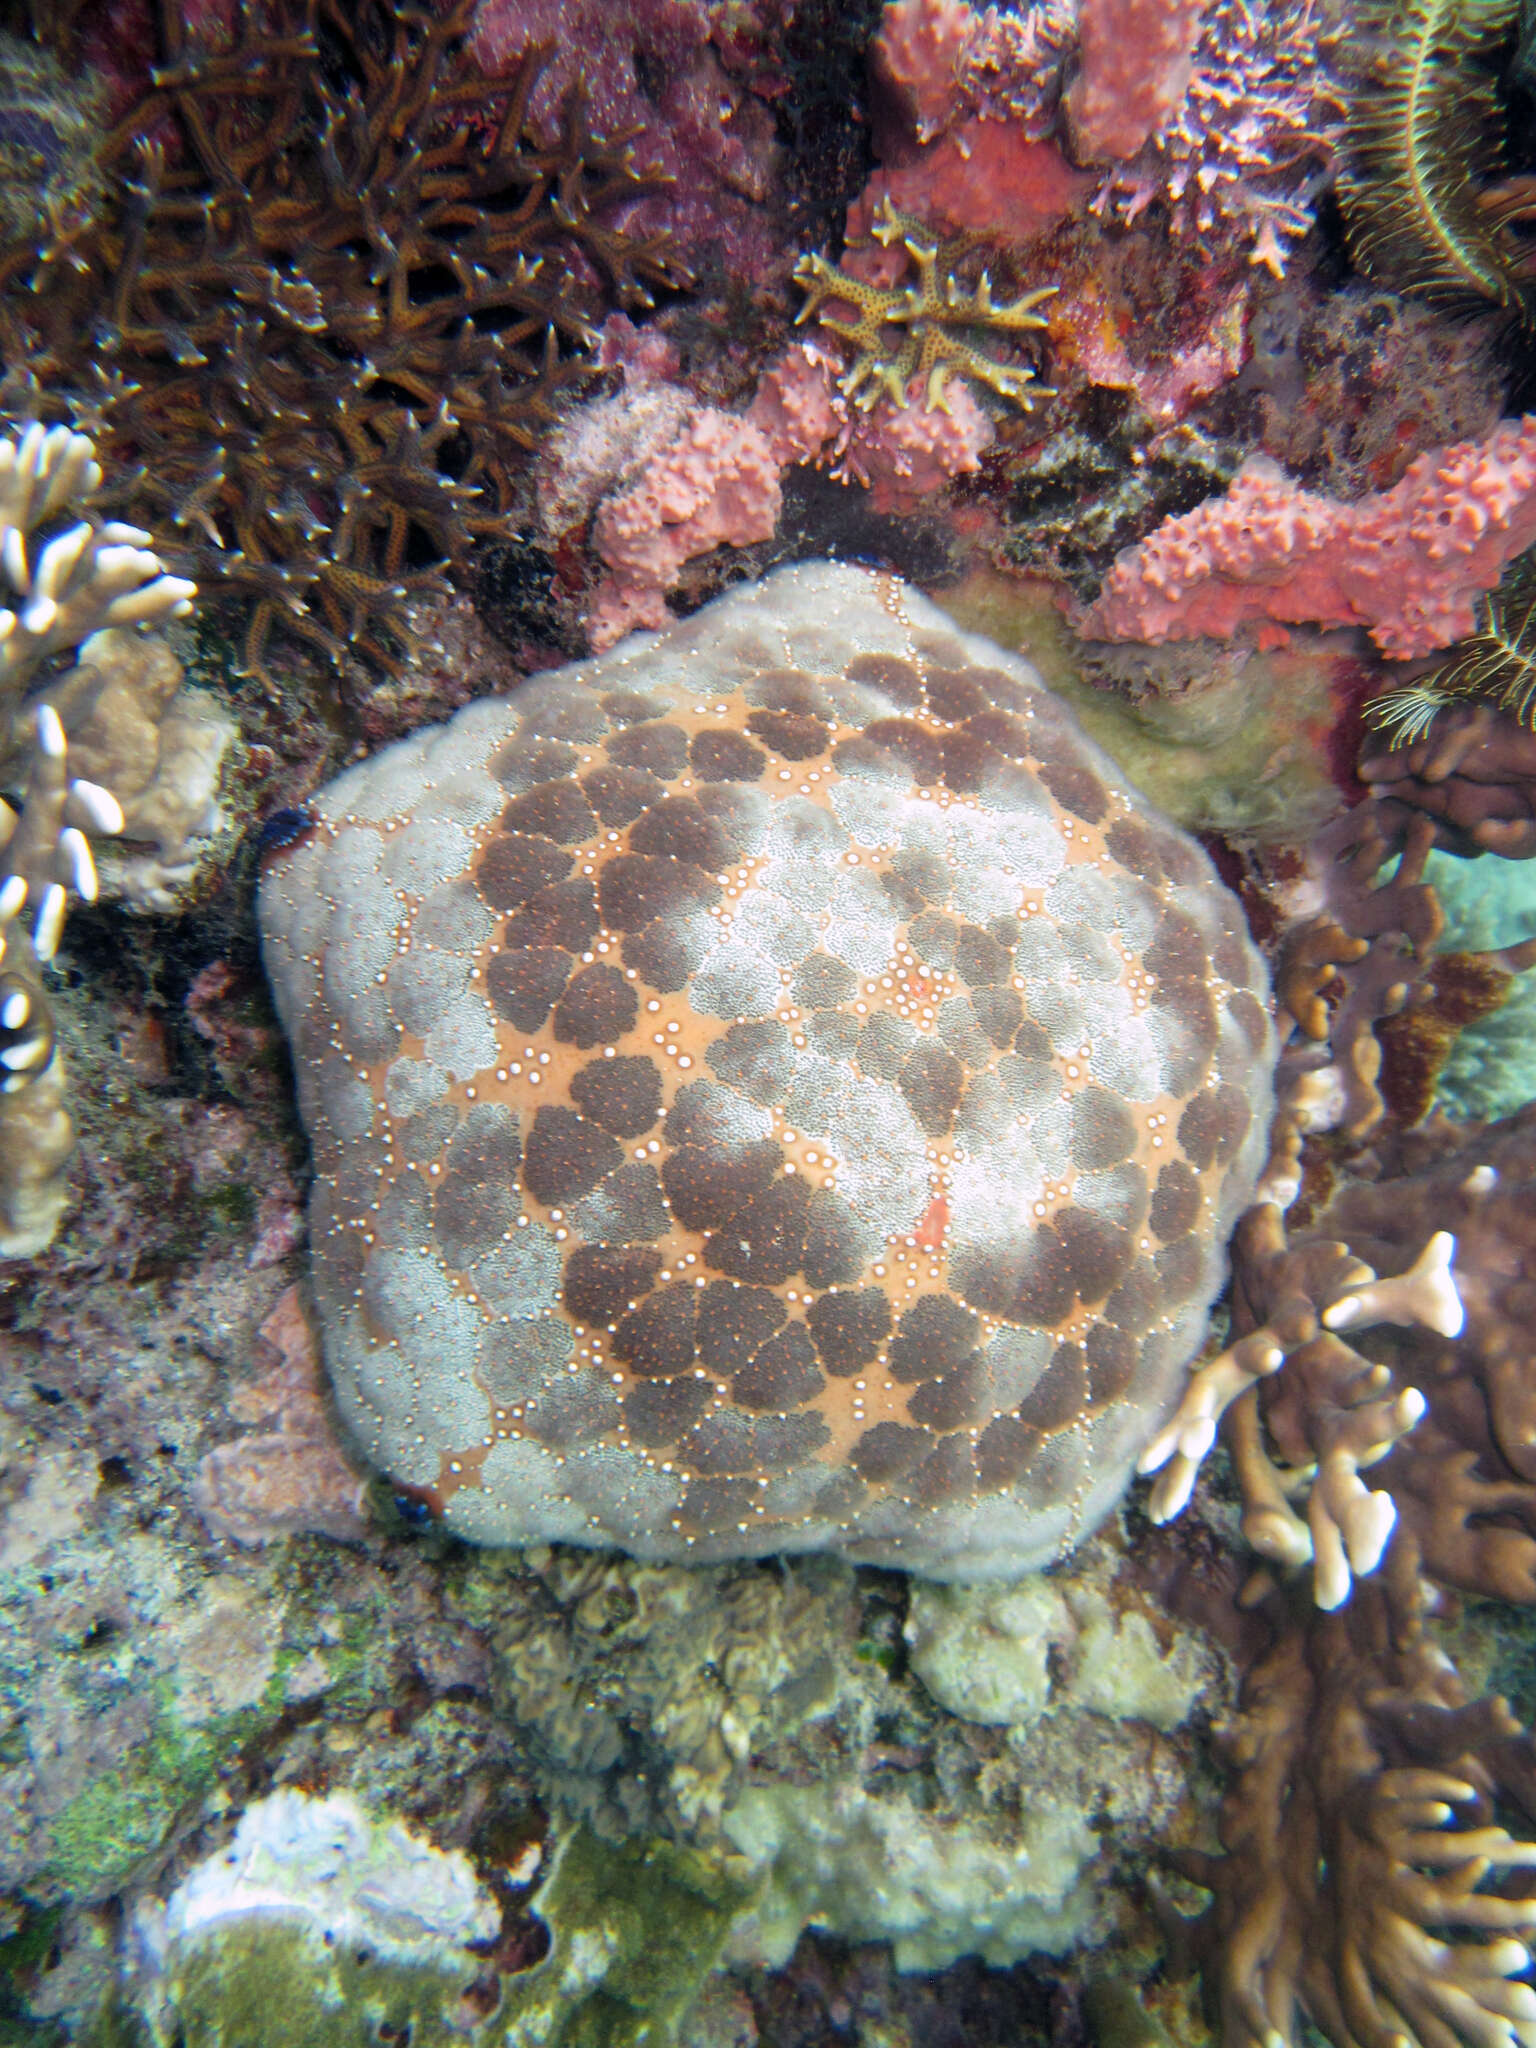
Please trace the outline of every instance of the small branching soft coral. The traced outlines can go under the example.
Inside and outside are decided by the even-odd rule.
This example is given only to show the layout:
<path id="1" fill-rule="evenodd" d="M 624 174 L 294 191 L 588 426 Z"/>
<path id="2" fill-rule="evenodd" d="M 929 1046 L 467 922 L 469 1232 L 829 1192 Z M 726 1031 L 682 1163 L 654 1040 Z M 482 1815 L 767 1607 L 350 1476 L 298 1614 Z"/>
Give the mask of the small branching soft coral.
<path id="1" fill-rule="evenodd" d="M 946 384 L 951 375 L 960 374 L 1028 411 L 1037 396 L 1049 396 L 1028 364 L 997 361 L 970 337 L 980 334 L 1015 335 L 1045 328 L 1046 320 L 1033 310 L 1058 289 L 1048 285 L 1003 305 L 993 301 L 990 277 L 984 270 L 973 287 L 960 282 L 954 269 L 974 245 L 968 236 L 939 242 L 918 223 L 897 211 L 887 198 L 876 215 L 871 234 L 886 248 L 902 247 L 918 274 L 914 285 L 887 288 L 852 277 L 817 254 L 806 254 L 796 264 L 795 277 L 807 295 L 796 321 L 817 317 L 823 330 L 856 355 L 838 382 L 840 391 L 862 410 L 871 410 L 883 394 L 904 408 L 914 381 L 921 381 L 926 406 L 947 411 Z M 853 308 L 854 320 L 834 316 L 826 309 L 838 304 Z"/>
<path id="2" fill-rule="evenodd" d="M 527 123 L 527 104 L 547 52 L 530 50 L 513 79 L 498 88 L 460 58 L 474 0 L 436 12 L 393 0 L 242 0 L 223 39 L 194 40 L 175 0 L 159 0 L 160 65 L 149 93 L 102 145 L 101 164 L 117 191 L 82 230 L 41 250 L 31 235 L 0 254 L 0 348 L 11 377 L 47 387 L 28 404 L 58 404 L 69 390 L 95 394 L 97 436 L 123 466 L 122 505 L 146 523 L 177 525 L 176 545 L 200 581 L 248 600 L 247 668 L 258 673 L 275 624 L 340 658 L 346 646 L 388 666 L 402 637 L 404 600 L 466 551 L 473 533 L 502 527 L 516 468 L 553 421 L 556 395 L 590 374 L 591 316 L 611 300 L 633 309 L 684 276 L 658 238 L 628 235 L 615 220 L 656 182 L 637 172 L 626 147 L 591 134 L 579 93 L 568 96 L 557 142 L 546 146 Z"/>

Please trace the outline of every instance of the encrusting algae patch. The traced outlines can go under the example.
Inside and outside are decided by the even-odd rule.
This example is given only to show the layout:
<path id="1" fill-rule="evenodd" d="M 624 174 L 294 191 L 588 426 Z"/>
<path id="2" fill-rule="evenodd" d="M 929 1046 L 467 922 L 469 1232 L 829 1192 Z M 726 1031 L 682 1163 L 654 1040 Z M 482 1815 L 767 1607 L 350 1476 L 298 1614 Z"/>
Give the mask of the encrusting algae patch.
<path id="1" fill-rule="evenodd" d="M 265 949 L 315 1149 L 312 1248 L 329 1365 L 344 1414 L 374 1459 L 476 1541 L 614 1544 L 646 1557 L 697 1561 L 814 1549 L 952 1579 L 1018 1573 L 1060 1554 L 1106 1514 L 1181 1391 L 1223 1271 L 1223 1246 L 1263 1163 L 1273 1049 L 1263 965 L 1203 852 L 1144 803 L 1020 660 L 969 634 L 888 574 L 808 563 L 731 594 L 677 628 L 483 702 L 347 772 L 317 799 L 314 830 L 268 868 L 260 905 Z"/>

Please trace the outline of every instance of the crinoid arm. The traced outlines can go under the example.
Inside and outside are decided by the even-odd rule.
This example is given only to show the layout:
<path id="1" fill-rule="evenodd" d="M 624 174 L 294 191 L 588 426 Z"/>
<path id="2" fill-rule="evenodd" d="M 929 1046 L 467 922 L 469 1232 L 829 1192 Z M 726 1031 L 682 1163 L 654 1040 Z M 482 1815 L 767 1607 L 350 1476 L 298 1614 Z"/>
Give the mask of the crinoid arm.
<path id="1" fill-rule="evenodd" d="M 1494 304 L 1529 320 L 1536 311 L 1510 223 L 1530 210 L 1527 195 L 1501 199 L 1503 111 L 1485 61 L 1513 28 L 1518 0 L 1369 0 L 1357 16 L 1357 34 L 1378 44 L 1371 78 L 1352 95 L 1345 124 L 1344 164 L 1339 187 L 1351 253 L 1361 268 L 1399 287 L 1454 307 Z"/>

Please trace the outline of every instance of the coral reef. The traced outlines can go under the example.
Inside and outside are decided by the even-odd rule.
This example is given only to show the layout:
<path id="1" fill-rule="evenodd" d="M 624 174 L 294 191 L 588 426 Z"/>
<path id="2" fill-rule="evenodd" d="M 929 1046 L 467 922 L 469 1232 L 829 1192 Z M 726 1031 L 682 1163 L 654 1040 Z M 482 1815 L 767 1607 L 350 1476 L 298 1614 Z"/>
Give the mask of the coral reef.
<path id="1" fill-rule="evenodd" d="M 1075 159 L 1083 165 L 1133 158 L 1185 100 L 1193 77 L 1195 49 L 1202 30 L 1203 0 L 1179 0 L 1179 4 L 1149 5 L 1147 0 L 1081 0 L 1078 19 L 1078 67 L 1064 104 L 1067 132 Z"/>
<path id="2" fill-rule="evenodd" d="M 454 70 L 474 1 L 421 15 L 390 0 L 236 9 L 233 20 L 191 32 L 174 0 L 161 0 L 157 81 L 114 130 L 99 159 L 114 191 L 82 229 L 43 247 L 29 237 L 0 254 L 0 348 L 11 376 L 52 395 L 90 394 L 96 438 L 124 472 L 114 500 L 170 535 L 200 583 L 247 599 L 246 667 L 259 674 L 274 625 L 304 636 L 338 663 L 347 649 L 386 669 L 397 659 L 403 602 L 507 511 L 513 469 L 550 424 L 555 396 L 584 377 L 590 318 L 607 297 L 637 307 L 683 275 L 658 235 L 630 236 L 616 221 L 626 204 L 653 189 L 620 144 L 600 144 L 569 97 L 558 136 L 545 141 L 527 125 L 540 59 L 531 53 L 498 95 L 477 72 Z"/>
<path id="3" fill-rule="evenodd" d="M 1525 862 L 1505 862 L 1491 873 L 1489 864 L 1435 852 L 1426 860 L 1426 878 L 1432 884 L 1446 921 L 1440 949 L 1494 957 L 1504 968 L 1503 1000 L 1491 1012 L 1470 1020 L 1458 1035 L 1436 1077 L 1432 1104 L 1450 1117 L 1464 1121 L 1491 1120 L 1511 1114 L 1536 1097 L 1536 1075 L 1531 1072 L 1530 1049 L 1536 1042 L 1536 1023 L 1530 1010 L 1536 987 L 1522 961 L 1536 927 L 1536 875 Z"/>
<path id="4" fill-rule="evenodd" d="M 1536 1789 L 1530 1747 L 1503 1700 L 1472 1701 L 1424 1625 L 1427 1605 L 1412 1544 L 1398 1540 L 1384 1575 L 1333 1615 L 1297 1618 L 1276 1592 L 1268 1609 L 1275 1641 L 1250 1672 L 1240 1710 L 1224 1744 L 1233 1766 L 1221 1819 L 1222 1856 L 1182 1854 L 1174 1859 L 1181 1874 L 1214 1893 L 1212 1905 L 1190 1933 L 1212 1984 L 1220 2039 L 1236 2048 L 1297 2041 L 1303 2014 L 1336 2043 L 1406 2040 L 1423 2044 L 1523 2040 L 1536 2020 L 1536 1995 L 1522 1979 L 1531 1958 L 1521 1935 L 1536 1929 L 1536 1905 L 1526 1873 L 1536 1866 L 1536 1842 L 1510 1834 L 1509 1824 L 1536 1835 Z"/>
<path id="5" fill-rule="evenodd" d="M 92 215 L 105 197 L 106 181 L 97 157 L 105 111 L 104 96 L 96 80 L 72 78 L 50 52 L 0 32 L 0 238 L 4 245 L 37 232 L 40 211 L 45 232 L 56 241 L 71 238 Z"/>
<path id="6" fill-rule="evenodd" d="M 1496 589 L 1479 604 L 1477 632 L 1451 650 L 1450 658 L 1429 671 L 1371 701 L 1364 713 L 1369 724 L 1389 735 L 1393 749 L 1424 736 L 1442 708 L 1462 698 L 1486 699 L 1528 726 L 1536 726 L 1536 558 L 1523 554 L 1509 566 Z"/>
<path id="7" fill-rule="evenodd" d="M 642 0 L 619 15 L 601 0 L 478 0 L 466 49 L 489 78 L 510 78 L 532 58 L 541 68 L 527 100 L 530 128 L 545 148 L 559 146 L 565 102 L 579 94 L 593 134 L 626 141 L 651 188 L 627 209 L 626 231 L 646 235 L 663 232 L 695 273 L 724 272 L 764 284 L 786 267 L 768 206 L 782 168 L 773 110 L 785 83 L 772 57 L 766 79 L 756 58 L 776 27 L 786 26 L 782 11 L 758 5 L 721 8 L 698 0 Z"/>
<path id="8" fill-rule="evenodd" d="M 1363 754 L 1358 771 L 1375 799 L 1373 828 L 1390 850 L 1412 829 L 1415 818 L 1431 821 L 1433 844 L 1464 855 L 1486 852 L 1514 860 L 1536 855 L 1536 736 L 1508 712 L 1487 703 L 1462 703 L 1441 711 L 1437 703 L 1427 732 L 1398 744 L 1396 733 L 1376 739 Z"/>
<path id="9" fill-rule="evenodd" d="M 540 512 L 551 541 L 567 540 L 590 516 L 591 548 L 604 569 L 591 594 L 584 624 L 592 649 L 602 652 L 637 628 L 663 629 L 674 621 L 667 597 L 682 581 L 689 565 L 724 544 L 743 546 L 772 539 L 781 518 L 785 470 L 811 462 L 868 489 L 871 506 L 880 513 L 912 512 L 955 477 L 975 472 L 993 436 L 992 423 L 962 385 L 951 385 L 944 410 L 923 405 L 916 380 L 904 407 L 853 408 L 838 386 L 835 360 L 816 340 L 792 346 L 768 366 L 745 413 L 688 402 L 667 378 L 678 365 L 667 347 L 619 339 L 623 390 L 584 407 L 554 435 L 541 466 Z"/>
<path id="10" fill-rule="evenodd" d="M 980 12 L 963 0 L 893 0 L 884 9 L 880 30 L 871 47 L 871 61 L 881 81 L 896 99 L 919 143 L 927 145 L 960 123 L 980 117 L 1014 126 L 1030 139 L 1042 139 L 1051 129 L 1062 65 L 1070 46 L 1076 16 L 1072 0 L 1040 0 L 1016 14 L 990 7 Z"/>
<path id="11" fill-rule="evenodd" d="M 141 530 L 90 516 L 87 507 L 103 478 L 90 439 L 67 428 L 33 426 L 19 437 L 0 440 L 0 566 L 9 603 L 0 613 L 0 779 L 18 799 L 16 808 L 0 797 L 0 1256 L 26 1256 L 50 1242 L 67 1200 L 65 1176 L 74 1141 L 64 1071 L 43 971 L 58 950 L 69 895 L 94 900 L 98 887 L 90 837 L 124 831 L 124 809 L 109 786 L 71 772 L 70 742 L 110 779 L 131 778 L 131 794 L 145 800 L 159 771 L 167 697 L 144 688 L 135 644 L 108 632 L 186 613 L 195 586 L 168 573 Z M 78 650 L 82 662 L 58 679 L 42 683 L 54 655 Z M 141 804 L 145 823 L 155 815 L 152 796 Z"/>
<path id="12" fill-rule="evenodd" d="M 92 2044 L 294 2040 L 684 2048 L 1293 2047 L 1506 2048 L 1535 2037 L 1531 1688 L 1536 1516 L 1529 1364 L 1536 1194 L 1523 860 L 1536 846 L 1523 555 L 1534 539 L 1528 268 L 1530 40 L 1503 1 L 1023 0 L 431 0 L 13 0 L 0 62 L 0 395 L 39 456 L 65 416 L 98 438 L 102 489 L 0 547 L 16 623 L 0 635 L 0 1077 L 0 1186 L 50 1228 L 76 1118 L 68 1224 L 0 1276 L 0 2035 Z M 157 531 L 119 542 L 140 599 L 183 566 L 225 595 L 162 640 L 124 621 L 36 658 L 27 623 L 110 558 L 111 518 Z M 294 1064 L 260 980 L 258 891 Z"/>
<path id="13" fill-rule="evenodd" d="M 319 1345 L 296 1286 L 282 1295 L 258 1330 L 253 1348 L 264 1347 L 271 1366 L 252 1382 L 233 1391 L 229 1411 L 241 1422 L 275 1424 L 213 1447 L 198 1463 L 192 1498 L 211 1533 L 248 1545 L 268 1543 L 297 1532 L 318 1532 L 338 1539 L 357 1538 L 366 1530 L 365 1481 L 338 1448 L 323 1397 Z"/>
<path id="14" fill-rule="evenodd" d="M 265 957 L 297 1057 L 300 1100 L 317 1149 L 312 1248 L 329 1364 L 345 1412 L 369 1453 L 477 1540 L 615 1542 L 644 1556 L 713 1558 L 809 1547 L 959 1578 L 1017 1571 L 1059 1553 L 1103 1515 L 1174 1393 L 1219 1280 L 1220 1244 L 1257 1177 L 1271 1047 L 1257 957 L 1200 851 L 1141 806 L 1022 662 L 970 638 L 892 577 L 809 563 L 730 596 L 665 638 L 536 682 L 354 770 L 314 800 L 315 831 L 270 864 L 261 896 Z"/>

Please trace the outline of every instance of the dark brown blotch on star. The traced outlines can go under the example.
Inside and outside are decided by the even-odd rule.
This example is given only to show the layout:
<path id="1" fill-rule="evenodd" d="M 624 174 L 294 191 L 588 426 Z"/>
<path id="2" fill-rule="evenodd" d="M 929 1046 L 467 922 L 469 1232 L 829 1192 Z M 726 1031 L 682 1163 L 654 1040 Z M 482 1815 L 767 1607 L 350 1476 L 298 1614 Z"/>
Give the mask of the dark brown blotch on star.
<path id="1" fill-rule="evenodd" d="M 808 714 L 785 710 L 758 710 L 748 714 L 747 728 L 772 751 L 787 760 L 804 761 L 817 757 L 827 749 L 831 735 L 830 727 L 820 719 Z"/>
<path id="2" fill-rule="evenodd" d="M 778 1296 L 766 1288 L 713 1280 L 699 1292 L 697 1319 L 697 1341 L 700 1358 L 709 1369 L 726 1377 L 746 1365 L 758 1348 L 781 1328 L 788 1312 Z"/>
<path id="3" fill-rule="evenodd" d="M 698 777 L 705 782 L 749 782 L 758 780 L 767 764 L 767 755 L 743 735 L 727 730 L 701 732 L 694 735 L 689 745 L 689 763 Z"/>
<path id="4" fill-rule="evenodd" d="M 493 955 L 485 968 L 485 985 L 496 1014 L 523 1032 L 534 1032 L 543 1025 L 568 982 L 574 964 L 567 952 L 543 947 L 530 947 Z"/>
<path id="5" fill-rule="evenodd" d="M 521 834 L 500 835 L 489 840 L 481 853 L 475 871 L 475 881 L 482 896 L 493 909 L 505 912 L 514 910 L 542 888 L 565 878 L 571 866 L 571 856 L 548 838 Z"/>
<path id="6" fill-rule="evenodd" d="M 723 867 L 741 851 L 717 821 L 707 815 L 696 800 L 687 796 L 669 796 L 646 812 L 631 829 L 628 843 L 632 852 L 687 862 L 711 872 Z"/>
<path id="7" fill-rule="evenodd" d="M 719 899 L 720 885 L 699 867 L 674 859 L 624 853 L 607 860 L 599 874 L 599 903 L 604 926 L 623 933 L 637 932 L 656 918 L 676 917 L 707 908 Z"/>
<path id="8" fill-rule="evenodd" d="M 724 1148 L 682 1147 L 666 1156 L 661 1165 L 662 1182 L 675 1217 L 686 1229 L 705 1231 L 724 1225 L 772 1183 L 781 1166 L 779 1148 L 769 1139 L 749 1145 Z"/>
<path id="9" fill-rule="evenodd" d="M 605 751 L 609 761 L 619 766 L 641 770 L 668 780 L 682 772 L 687 756 L 687 738 L 682 729 L 669 723 L 659 722 L 632 726 L 612 736 L 606 743 Z"/>
<path id="10" fill-rule="evenodd" d="M 781 1179 L 752 1198 L 723 1228 L 705 1241 L 705 1264 L 732 1277 L 772 1286 L 784 1282 L 799 1269 L 804 1250 L 810 1189 L 799 1177 Z"/>
<path id="11" fill-rule="evenodd" d="M 596 819 L 591 805 L 578 783 L 572 780 L 559 780 L 542 784 L 511 800 L 503 811 L 499 826 L 503 832 L 539 835 L 565 846 L 578 844 L 590 836 L 595 828 Z"/>
<path id="12" fill-rule="evenodd" d="M 648 1246 L 585 1245 L 572 1251 L 566 1262 L 562 1298 L 567 1311 L 579 1324 L 606 1326 L 650 1291 L 662 1266 L 661 1254 Z"/>
<path id="13" fill-rule="evenodd" d="M 638 999 L 631 985 L 614 969 L 598 963 L 580 970 L 568 985 L 554 1013 L 553 1031 L 556 1039 L 584 1050 L 614 1042 L 632 1028 L 638 1014 Z"/>
<path id="14" fill-rule="evenodd" d="M 581 785 L 602 824 L 612 830 L 629 824 L 665 794 L 664 784 L 655 777 L 640 770 L 617 766 L 595 768 L 581 777 Z"/>
<path id="15" fill-rule="evenodd" d="M 892 1320 L 889 1299 L 882 1288 L 831 1291 L 819 1297 L 807 1311 L 807 1321 L 818 1359 L 827 1372 L 837 1377 L 851 1377 L 873 1362 L 890 1333 Z"/>
<path id="16" fill-rule="evenodd" d="M 502 943 L 509 948 L 521 946 L 555 946 L 574 954 L 586 949 L 597 934 L 598 922 L 595 887 L 589 878 L 579 876 L 539 890 L 506 920 Z"/>
<path id="17" fill-rule="evenodd" d="M 662 1097 L 661 1077 L 652 1059 L 640 1056 L 623 1056 L 591 1062 L 572 1077 L 570 1093 L 579 1110 L 618 1137 L 632 1140 L 650 1130 L 660 1116 Z"/>
<path id="18" fill-rule="evenodd" d="M 621 1149 L 613 1137 L 572 1110 L 559 1106 L 540 1106 L 529 1132 L 522 1167 L 523 1182 L 529 1193 L 548 1208 L 563 1207 L 585 1195 L 624 1162 Z"/>
<path id="19" fill-rule="evenodd" d="M 981 1327 L 977 1317 L 947 1295 L 922 1296 L 902 1317 L 888 1353 L 890 1376 L 899 1382 L 913 1382 L 933 1378 L 954 1368 L 976 1351 Z"/>
<path id="20" fill-rule="evenodd" d="M 695 1363 L 695 1291 L 690 1284 L 677 1282 L 667 1285 L 620 1319 L 612 1341 L 613 1354 L 639 1376 L 661 1378 L 682 1374 Z"/>
<path id="21" fill-rule="evenodd" d="M 783 1412 L 815 1399 L 825 1386 L 824 1376 L 818 1368 L 812 1343 L 803 1324 L 792 1321 L 785 1329 L 761 1345 L 750 1363 L 738 1370 L 731 1385 L 734 1399 L 741 1405 L 757 1412 Z"/>

